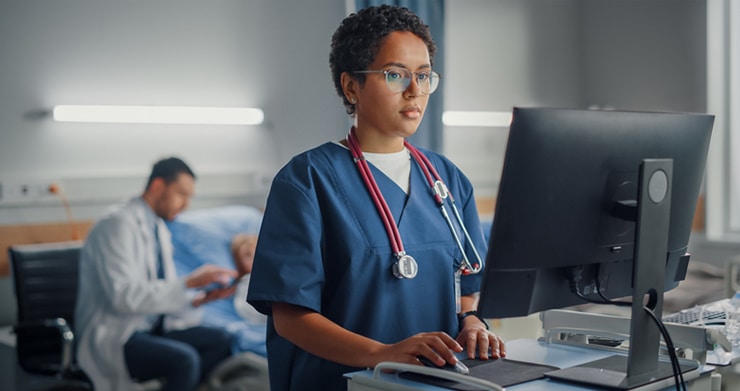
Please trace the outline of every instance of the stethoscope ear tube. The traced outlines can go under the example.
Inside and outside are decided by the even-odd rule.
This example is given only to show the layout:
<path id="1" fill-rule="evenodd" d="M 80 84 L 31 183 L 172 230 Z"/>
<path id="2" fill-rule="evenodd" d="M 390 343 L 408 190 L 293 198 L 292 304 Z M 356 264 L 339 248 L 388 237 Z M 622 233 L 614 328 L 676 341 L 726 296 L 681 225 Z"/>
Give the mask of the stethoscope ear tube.
<path id="1" fill-rule="evenodd" d="M 482 259 L 477 250 L 473 244 L 472 240 L 466 226 L 462 223 L 462 219 L 454 202 L 454 200 L 451 200 L 452 208 L 457 220 L 458 220 L 468 243 L 470 243 L 470 247 L 473 253 L 476 258 L 477 263 L 472 265 L 471 264 L 462 245 L 460 245 L 460 249 L 462 253 L 464 263 L 468 274 L 476 274 L 483 270 L 483 263 Z M 449 222 L 451 229 L 452 229 L 451 221 Z"/>
<path id="2" fill-rule="evenodd" d="M 429 183 L 434 197 L 462 255 L 462 268 L 464 274 L 477 274 L 482 270 L 483 264 L 482 259 L 479 254 L 473 243 L 469 233 L 457 208 L 453 196 L 439 174 L 429 160 L 423 153 L 406 141 L 403 141 L 406 147 L 419 165 L 424 173 Z M 464 247 L 450 218 L 446 210 L 444 202 L 448 197 L 456 219 L 462 230 L 466 241 L 470 243 L 470 247 L 476 259 L 476 264 L 471 264 Z"/>

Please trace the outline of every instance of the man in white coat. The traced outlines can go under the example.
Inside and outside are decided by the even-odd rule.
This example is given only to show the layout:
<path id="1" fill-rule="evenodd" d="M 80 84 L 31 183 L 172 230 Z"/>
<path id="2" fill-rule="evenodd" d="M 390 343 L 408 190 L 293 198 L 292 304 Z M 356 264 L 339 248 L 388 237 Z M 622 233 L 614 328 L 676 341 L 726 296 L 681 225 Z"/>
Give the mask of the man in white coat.
<path id="1" fill-rule="evenodd" d="M 187 207 L 195 187 L 195 174 L 182 160 L 174 157 L 161 160 L 155 164 L 143 194 L 130 200 L 126 205 L 99 220 L 89 233 L 80 257 L 80 284 L 75 321 L 76 334 L 78 338 L 78 362 L 93 382 L 96 390 L 135 390 L 135 383 L 152 379 L 162 380 L 163 390 L 193 391 L 211 369 L 230 354 L 231 336 L 222 330 L 200 326 L 177 330 L 171 317 L 207 302 L 233 295 L 233 287 L 204 291 L 205 286 L 227 286 L 236 275 L 235 271 L 211 265 L 205 265 L 186 276 L 178 277 L 173 263 L 171 237 L 163 220 L 170 220 Z"/>

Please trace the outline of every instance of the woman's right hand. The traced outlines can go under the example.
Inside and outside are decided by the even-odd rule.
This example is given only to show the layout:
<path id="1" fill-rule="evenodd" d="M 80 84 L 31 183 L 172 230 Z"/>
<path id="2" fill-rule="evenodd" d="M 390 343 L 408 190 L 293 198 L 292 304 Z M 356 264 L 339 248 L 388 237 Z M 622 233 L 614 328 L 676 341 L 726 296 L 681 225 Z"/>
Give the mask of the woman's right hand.
<path id="1" fill-rule="evenodd" d="M 452 365 L 456 364 L 458 360 L 455 355 L 456 352 L 462 352 L 463 348 L 457 341 L 447 334 L 443 332 L 426 332 L 420 333 L 394 344 L 385 345 L 376 352 L 373 352 L 370 356 L 372 363 L 371 368 L 381 362 L 388 361 L 419 365 L 423 365 L 417 357 L 421 356 L 425 357 L 433 363 L 441 367 L 447 363 Z"/>
<path id="2" fill-rule="evenodd" d="M 274 302 L 272 306 L 273 323 L 278 334 L 304 350 L 327 360 L 354 367 L 375 367 L 379 362 L 389 361 L 419 365 L 423 365 L 417 357 L 422 356 L 442 367 L 446 362 L 453 365 L 458 362 L 454 353 L 463 351 L 462 347 L 455 339 L 443 332 L 428 332 L 420 333 L 393 344 L 385 344 L 345 329 L 322 315 L 310 309 L 286 303 Z"/>

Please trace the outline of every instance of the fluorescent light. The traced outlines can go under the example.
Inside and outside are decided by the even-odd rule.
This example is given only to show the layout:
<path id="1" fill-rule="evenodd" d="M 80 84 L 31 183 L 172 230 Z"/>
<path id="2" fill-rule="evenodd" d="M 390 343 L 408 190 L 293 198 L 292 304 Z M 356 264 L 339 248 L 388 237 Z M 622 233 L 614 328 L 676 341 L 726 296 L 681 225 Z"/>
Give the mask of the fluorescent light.
<path id="1" fill-rule="evenodd" d="M 135 106 L 93 105 L 60 105 L 53 108 L 53 116 L 56 121 L 67 122 L 129 123 L 168 124 L 205 124 L 228 125 L 260 125 L 264 119 L 263 110 L 256 108 L 222 107 L 187 107 L 165 106 Z"/>
<path id="2" fill-rule="evenodd" d="M 508 127 L 511 122 L 511 113 L 509 112 L 466 111 L 445 111 L 442 118 L 443 124 L 449 126 L 491 127 Z"/>

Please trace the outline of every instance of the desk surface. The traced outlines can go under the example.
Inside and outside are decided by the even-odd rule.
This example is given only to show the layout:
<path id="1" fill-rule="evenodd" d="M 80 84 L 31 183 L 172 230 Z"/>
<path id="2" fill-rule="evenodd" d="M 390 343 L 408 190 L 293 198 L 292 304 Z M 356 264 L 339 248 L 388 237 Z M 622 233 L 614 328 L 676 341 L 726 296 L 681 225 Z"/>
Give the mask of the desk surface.
<path id="1" fill-rule="evenodd" d="M 520 339 L 507 342 L 507 358 L 514 360 L 556 366 L 562 368 L 570 367 L 613 355 L 615 352 L 599 349 L 592 349 L 579 346 L 572 346 L 557 344 L 550 344 L 530 339 Z M 568 383 L 555 381 L 550 379 L 541 379 L 506 387 L 506 391 L 591 391 L 595 388 Z M 393 389 L 392 385 L 399 385 L 427 391 L 450 391 L 444 388 L 426 385 L 402 378 L 395 374 L 387 373 L 381 373 L 379 379 L 386 381 L 389 385 L 389 390 Z M 357 376 L 372 377 L 374 373 L 370 370 L 350 373 L 346 375 L 348 379 L 349 391 L 357 391 L 365 389 L 354 384 L 352 379 Z M 708 375 L 714 368 L 710 366 L 702 368 L 702 372 Z M 667 386 L 666 389 L 675 389 L 675 386 Z"/>

